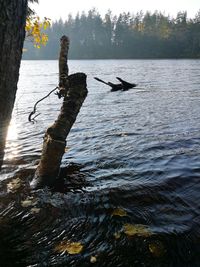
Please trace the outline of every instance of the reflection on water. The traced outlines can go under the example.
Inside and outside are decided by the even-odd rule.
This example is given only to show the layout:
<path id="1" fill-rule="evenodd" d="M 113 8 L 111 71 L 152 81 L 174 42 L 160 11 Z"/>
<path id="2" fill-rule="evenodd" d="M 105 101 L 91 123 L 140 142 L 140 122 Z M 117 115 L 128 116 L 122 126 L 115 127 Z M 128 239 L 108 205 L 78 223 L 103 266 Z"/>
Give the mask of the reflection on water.
<path id="1" fill-rule="evenodd" d="M 29 188 L 29 182 L 33 176 L 41 151 L 42 138 L 45 130 L 55 119 L 59 111 L 60 101 L 52 95 L 37 107 L 40 114 L 35 124 L 30 124 L 27 119 L 34 103 L 57 85 L 57 61 L 25 61 L 22 65 L 19 87 L 10 133 L 7 142 L 5 162 L 1 175 L 1 188 L 0 233 L 1 237 L 0 252 L 1 263 L 5 266 L 72 266 L 139 267 L 143 266 L 160 267 L 199 267 L 200 259 L 200 157 L 200 140 L 199 136 L 200 122 L 199 60 L 132 60 L 100 61 L 69 61 L 70 72 L 82 71 L 87 73 L 89 94 L 68 138 L 69 149 L 64 156 L 60 179 L 53 190 L 44 189 L 33 192 Z M 104 80 L 114 82 L 117 75 L 128 81 L 138 83 L 139 87 L 131 91 L 111 93 L 108 88 L 93 79 L 97 74 Z M 73 254 L 55 249 L 78 241 L 83 247 L 80 253 Z M 12 191 L 12 184 L 17 185 L 17 189 Z"/>

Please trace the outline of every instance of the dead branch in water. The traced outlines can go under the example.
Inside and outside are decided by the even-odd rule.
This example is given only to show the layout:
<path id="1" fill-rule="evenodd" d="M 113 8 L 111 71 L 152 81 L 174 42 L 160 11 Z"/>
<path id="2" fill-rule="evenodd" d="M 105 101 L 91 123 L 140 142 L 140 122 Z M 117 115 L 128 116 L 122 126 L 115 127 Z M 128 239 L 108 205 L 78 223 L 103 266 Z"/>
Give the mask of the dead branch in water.
<path id="1" fill-rule="evenodd" d="M 59 116 L 55 122 L 46 130 L 44 138 L 42 153 L 40 161 L 37 167 L 33 181 L 31 183 L 31 188 L 37 188 L 45 186 L 52 186 L 57 178 L 59 173 L 62 158 L 65 151 L 66 143 L 66 139 L 75 121 L 81 107 L 87 95 L 86 75 L 83 73 L 76 73 L 68 76 L 68 66 L 67 62 L 69 45 L 69 41 L 68 37 L 64 36 L 61 39 L 61 48 L 59 60 L 59 88 L 63 97 L 63 101 Z"/>

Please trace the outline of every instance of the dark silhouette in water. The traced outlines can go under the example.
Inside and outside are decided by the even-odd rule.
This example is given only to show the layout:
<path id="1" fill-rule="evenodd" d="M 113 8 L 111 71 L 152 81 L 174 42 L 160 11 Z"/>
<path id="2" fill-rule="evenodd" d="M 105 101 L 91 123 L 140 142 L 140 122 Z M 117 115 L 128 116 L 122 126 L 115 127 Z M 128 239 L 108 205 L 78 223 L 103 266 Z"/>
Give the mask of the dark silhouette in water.
<path id="1" fill-rule="evenodd" d="M 117 91 L 121 90 L 124 91 L 128 90 L 137 86 L 137 84 L 131 83 L 129 83 L 118 77 L 115 77 L 122 83 L 116 84 L 110 82 L 106 82 L 96 77 L 93 78 L 96 79 L 96 80 L 105 84 L 111 87 L 112 88 L 111 91 Z"/>
<path id="2" fill-rule="evenodd" d="M 112 88 L 111 91 L 116 91 L 124 89 L 123 88 L 122 84 L 114 84 L 110 82 L 106 82 L 96 77 L 93 78 L 96 79 L 96 80 L 105 84 L 111 87 Z"/>
<path id="3" fill-rule="evenodd" d="M 127 82 L 122 79 L 118 77 L 116 77 L 121 83 L 123 87 L 123 90 L 127 90 L 133 88 L 137 86 L 137 84 L 133 83 L 131 83 Z"/>

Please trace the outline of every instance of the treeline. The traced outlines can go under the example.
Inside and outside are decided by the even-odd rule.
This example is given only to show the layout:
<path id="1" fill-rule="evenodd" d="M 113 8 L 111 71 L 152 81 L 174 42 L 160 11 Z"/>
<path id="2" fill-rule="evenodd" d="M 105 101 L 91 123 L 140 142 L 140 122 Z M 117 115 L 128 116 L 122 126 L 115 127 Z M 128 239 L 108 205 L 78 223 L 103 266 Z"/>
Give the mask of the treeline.
<path id="1" fill-rule="evenodd" d="M 35 49 L 30 41 L 26 41 L 24 46 L 26 50 L 23 57 L 25 59 L 57 59 L 59 48 L 59 38 L 64 34 L 70 37 L 71 42 L 70 49 L 69 58 L 74 59 L 107 59 L 150 58 L 200 58 L 200 10 L 193 19 L 187 19 L 187 12 L 179 12 L 175 18 L 171 18 L 162 13 L 157 11 L 153 13 L 147 12 L 146 13 L 140 12 L 134 15 L 127 13 L 123 13 L 118 16 L 113 16 L 110 11 L 103 17 L 94 9 L 86 13 L 78 14 L 74 17 L 69 15 L 66 21 L 60 20 L 52 23 L 51 27 L 47 32 L 49 39 L 48 44 L 40 49 Z"/>

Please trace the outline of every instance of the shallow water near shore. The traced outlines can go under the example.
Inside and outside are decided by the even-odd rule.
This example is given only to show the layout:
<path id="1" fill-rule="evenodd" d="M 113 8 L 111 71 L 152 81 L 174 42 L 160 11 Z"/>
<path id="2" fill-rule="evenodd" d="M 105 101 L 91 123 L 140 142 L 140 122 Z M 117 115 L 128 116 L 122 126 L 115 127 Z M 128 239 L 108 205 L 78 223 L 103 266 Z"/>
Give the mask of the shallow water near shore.
<path id="1" fill-rule="evenodd" d="M 70 73 L 86 72 L 89 94 L 67 139 L 67 151 L 63 158 L 63 170 L 64 184 L 57 186 L 53 191 L 46 188 L 42 190 L 31 191 L 28 184 L 32 177 L 40 156 L 44 131 L 56 119 L 62 102 L 53 94 L 38 106 L 39 115 L 34 124 L 28 122 L 28 116 L 35 102 L 57 86 L 58 72 L 57 61 L 22 61 L 19 85 L 13 116 L 8 136 L 4 166 L 1 174 L 0 193 L 1 204 L 0 217 L 0 234 L 1 240 L 0 265 L 5 266 L 85 266 L 126 267 L 145 266 L 196 267 L 200 265 L 200 136 L 200 60 L 88 60 L 82 61 L 74 60 L 69 62 Z M 109 87 L 92 79 L 96 76 L 104 80 L 117 83 L 116 75 L 127 81 L 137 83 L 138 87 L 125 92 L 110 92 Z M 80 242 L 83 247 L 80 253 L 72 255 L 65 251 L 59 252 L 56 248 L 63 242 Z M 20 184 L 17 190 L 9 192 L 7 184 L 17 178 Z M 138 232 L 130 235 L 125 229 L 127 225 L 136 227 Z M 144 234 L 141 229 L 148 229 L 148 234 Z"/>

